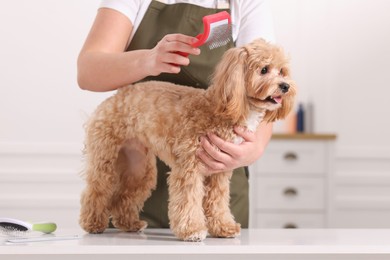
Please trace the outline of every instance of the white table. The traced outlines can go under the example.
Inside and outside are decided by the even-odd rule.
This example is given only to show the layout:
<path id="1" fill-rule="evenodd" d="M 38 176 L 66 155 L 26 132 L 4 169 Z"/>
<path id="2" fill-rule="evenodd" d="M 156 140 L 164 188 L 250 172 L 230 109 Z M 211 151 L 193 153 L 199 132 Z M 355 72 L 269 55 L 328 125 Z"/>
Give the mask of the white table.
<path id="1" fill-rule="evenodd" d="M 9 259 L 92 259 L 96 260 L 105 259 L 158 259 L 190 259 L 221 259 L 225 260 L 236 259 L 243 260 L 248 259 L 287 260 L 291 259 L 300 260 L 313 259 L 317 260 L 330 259 L 334 260 L 341 259 L 366 260 L 390 259 L 390 229 L 362 230 L 328 230 L 324 229 L 312 230 L 305 229 L 287 230 L 283 229 L 277 230 L 264 229 L 248 230 L 243 229 L 240 237 L 228 239 L 208 238 L 202 242 L 185 242 L 177 240 L 168 229 L 147 229 L 141 234 L 120 232 L 115 230 L 107 230 L 104 234 L 95 235 L 87 234 L 79 229 L 58 230 L 53 235 L 57 237 L 78 235 L 79 239 L 53 241 L 22 243 L 8 243 L 4 235 L 0 235 L 0 259 L 4 260 Z"/>

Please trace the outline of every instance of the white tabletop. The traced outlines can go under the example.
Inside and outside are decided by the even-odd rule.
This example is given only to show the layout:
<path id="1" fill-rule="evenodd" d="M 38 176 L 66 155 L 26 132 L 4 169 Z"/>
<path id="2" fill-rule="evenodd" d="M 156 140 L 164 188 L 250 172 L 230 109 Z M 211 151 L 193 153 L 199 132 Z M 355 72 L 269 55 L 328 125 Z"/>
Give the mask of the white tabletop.
<path id="1" fill-rule="evenodd" d="M 29 237 L 50 238 L 74 238 L 69 240 L 43 241 L 39 242 L 17 243 L 6 242 L 11 237 L 0 234 L 0 258 L 7 256 L 13 259 L 24 259 L 28 256 L 32 259 L 77 259 L 77 256 L 94 256 L 94 259 L 107 259 L 108 255 L 116 255 L 115 259 L 128 259 L 132 255 L 140 259 L 155 259 L 156 255 L 167 256 L 171 259 L 199 259 L 199 256 L 208 256 L 213 259 L 229 259 L 234 256 L 243 259 L 351 259 L 390 259 L 390 229 L 373 229 L 369 230 L 345 229 L 341 230 L 323 229 L 312 230 L 306 229 L 287 230 L 283 229 L 276 230 L 266 229 L 244 229 L 239 237 L 227 239 L 217 238 L 207 238 L 202 242 L 186 242 L 180 241 L 174 237 L 169 229 L 148 229 L 141 233 L 128 233 L 115 230 L 108 230 L 104 233 L 96 235 L 88 234 L 79 229 L 60 229 L 52 235 L 43 235 L 30 232 Z"/>

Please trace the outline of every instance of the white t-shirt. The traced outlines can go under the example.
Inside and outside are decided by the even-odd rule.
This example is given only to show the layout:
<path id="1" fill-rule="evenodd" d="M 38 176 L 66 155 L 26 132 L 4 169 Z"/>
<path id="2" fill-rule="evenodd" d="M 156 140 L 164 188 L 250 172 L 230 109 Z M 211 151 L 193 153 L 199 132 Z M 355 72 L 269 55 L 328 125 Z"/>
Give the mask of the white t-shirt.
<path id="1" fill-rule="evenodd" d="M 271 9 L 267 0 L 231 0 L 230 5 L 233 28 L 233 39 L 236 43 L 236 46 L 241 46 L 246 44 L 257 38 L 263 38 L 271 42 L 275 42 Z M 120 12 L 129 18 L 129 19 L 133 25 L 133 30 L 129 40 L 130 41 L 141 22 L 152 0 L 102 0 L 100 7 L 110 8 Z M 159 1 L 167 4 L 184 3 L 188 3 L 208 8 L 217 8 L 217 3 L 221 0 L 159 0 Z"/>

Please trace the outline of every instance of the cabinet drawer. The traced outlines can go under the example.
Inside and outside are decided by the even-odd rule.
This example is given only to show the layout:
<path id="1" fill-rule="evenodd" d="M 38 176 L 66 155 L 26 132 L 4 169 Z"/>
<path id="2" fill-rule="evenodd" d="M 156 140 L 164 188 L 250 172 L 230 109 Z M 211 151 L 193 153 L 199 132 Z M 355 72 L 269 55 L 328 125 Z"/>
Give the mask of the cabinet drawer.
<path id="1" fill-rule="evenodd" d="M 325 219 L 323 214 L 313 214 L 305 213 L 299 214 L 301 213 L 293 214 L 295 213 L 289 214 L 267 213 L 259 213 L 255 215 L 255 219 L 251 222 L 252 228 L 321 228 L 325 227 Z"/>
<path id="2" fill-rule="evenodd" d="M 324 180 L 321 178 L 263 178 L 259 177 L 255 179 L 253 188 L 255 192 L 251 192 L 253 196 L 254 209 L 271 209 L 275 210 L 282 209 L 324 209 Z"/>
<path id="3" fill-rule="evenodd" d="M 270 174 L 279 173 L 291 175 L 302 174 L 316 175 L 325 174 L 327 161 L 326 150 L 326 146 L 324 142 L 306 141 L 279 141 L 275 140 L 270 142 L 262 157 L 250 167 L 250 173 L 257 174 Z"/>

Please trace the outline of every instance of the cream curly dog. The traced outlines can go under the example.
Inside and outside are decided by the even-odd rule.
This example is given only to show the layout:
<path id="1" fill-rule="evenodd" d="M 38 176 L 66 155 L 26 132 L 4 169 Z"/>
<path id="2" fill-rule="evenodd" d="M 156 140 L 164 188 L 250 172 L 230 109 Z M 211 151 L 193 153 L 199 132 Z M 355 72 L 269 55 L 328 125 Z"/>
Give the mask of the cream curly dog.
<path id="1" fill-rule="evenodd" d="M 139 219 L 139 213 L 147 199 L 156 185 L 156 155 L 172 168 L 168 178 L 169 190 L 169 204 L 168 209 L 171 229 L 178 238 L 188 241 L 202 241 L 208 233 L 215 237 L 234 237 L 240 233 L 240 224 L 236 223 L 229 209 L 229 183 L 232 172 L 224 172 L 209 176 L 202 171 L 204 167 L 196 155 L 196 151 L 200 146 L 199 137 L 212 132 L 224 139 L 238 143 L 242 141 L 234 133 L 233 126 L 239 125 L 254 131 L 262 120 L 272 122 L 285 117 L 292 108 L 295 94 L 295 85 L 289 74 L 288 61 L 280 48 L 259 39 L 245 46 L 228 50 L 215 70 L 210 87 L 206 90 L 191 88 L 164 82 L 144 82 L 121 88 L 116 94 L 103 102 L 97 109 L 87 125 L 85 148 L 86 160 L 85 174 L 87 185 L 82 195 L 80 224 L 85 231 L 92 233 L 101 233 L 107 228 L 110 215 L 115 226 L 123 231 L 141 231 L 148 225 L 145 221 Z"/>

